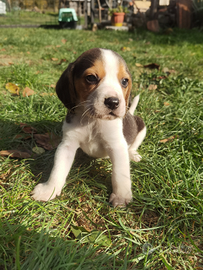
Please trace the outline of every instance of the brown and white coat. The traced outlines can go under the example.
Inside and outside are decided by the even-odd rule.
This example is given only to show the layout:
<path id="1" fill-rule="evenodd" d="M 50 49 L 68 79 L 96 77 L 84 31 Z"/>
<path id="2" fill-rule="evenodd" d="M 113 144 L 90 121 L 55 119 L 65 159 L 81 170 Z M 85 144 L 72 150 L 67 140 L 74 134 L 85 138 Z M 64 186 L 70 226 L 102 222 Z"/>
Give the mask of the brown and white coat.
<path id="1" fill-rule="evenodd" d="M 63 139 L 57 149 L 55 156 L 54 166 L 48 181 L 37 185 L 33 191 L 33 199 L 45 201 L 54 198 L 60 194 L 72 165 L 77 148 L 81 148 L 87 154 L 96 158 L 106 157 L 110 157 L 113 166 L 112 171 L 112 193 L 109 200 L 114 206 L 127 204 L 131 201 L 132 197 L 130 174 L 130 159 L 137 162 L 142 158 L 136 151 L 142 142 L 146 134 L 146 128 L 143 120 L 139 117 L 133 115 L 140 96 L 135 97 L 129 109 L 129 101 L 132 84 L 131 76 L 126 64 L 122 57 L 115 52 L 105 49 L 95 48 L 85 52 L 73 63 L 71 63 L 61 76 L 56 86 L 56 91 L 59 98 L 69 110 L 63 125 Z"/>

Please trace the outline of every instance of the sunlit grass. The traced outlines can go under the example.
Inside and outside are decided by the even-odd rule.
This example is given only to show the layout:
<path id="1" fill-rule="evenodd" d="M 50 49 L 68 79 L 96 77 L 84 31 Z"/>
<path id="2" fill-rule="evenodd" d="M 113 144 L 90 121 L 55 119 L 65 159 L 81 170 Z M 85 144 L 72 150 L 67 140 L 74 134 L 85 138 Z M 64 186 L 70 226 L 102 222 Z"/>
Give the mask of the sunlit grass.
<path id="1" fill-rule="evenodd" d="M 62 123 L 67 111 L 55 95 L 41 96 L 42 93 L 54 93 L 54 86 L 63 70 L 84 51 L 93 47 L 102 47 L 112 49 L 121 54 L 126 61 L 133 76 L 133 95 L 140 94 L 140 100 L 136 113 L 143 118 L 147 127 L 147 135 L 139 151 L 143 158 L 139 163 L 131 162 L 131 170 L 133 201 L 126 209 L 112 208 L 107 201 L 111 192 L 111 164 L 110 160 L 90 159 L 79 151 L 61 196 L 47 203 L 33 201 L 29 195 L 38 181 L 46 181 L 52 168 L 55 149 L 23 160 L 0 157 L 0 213 L 1 217 L 0 230 L 0 266 L 4 269 L 155 269 L 201 269 L 203 256 L 203 237 L 202 148 L 202 102 L 203 83 L 202 78 L 203 38 L 200 32 L 194 31 L 187 32 L 175 30 L 169 35 L 155 34 L 143 31 L 132 33 L 119 33 L 100 31 L 95 33 L 88 31 L 29 29 L 1 29 L 0 41 L 0 150 L 17 149 L 32 150 L 36 143 L 34 137 L 24 140 L 15 136 L 21 133 L 20 123 L 27 123 L 36 129 L 38 133 L 52 132 L 60 136 Z M 21 90 L 19 96 L 13 96 L 4 88 L 7 82 L 18 84 Z M 35 90 L 35 95 L 23 98 L 22 91 L 25 86 Z M 142 66 L 151 63 L 160 65 L 159 70 L 149 70 Z M 164 72 L 164 67 L 171 73 L 168 77 Z M 150 90 L 150 85 L 155 85 L 154 90 Z"/>

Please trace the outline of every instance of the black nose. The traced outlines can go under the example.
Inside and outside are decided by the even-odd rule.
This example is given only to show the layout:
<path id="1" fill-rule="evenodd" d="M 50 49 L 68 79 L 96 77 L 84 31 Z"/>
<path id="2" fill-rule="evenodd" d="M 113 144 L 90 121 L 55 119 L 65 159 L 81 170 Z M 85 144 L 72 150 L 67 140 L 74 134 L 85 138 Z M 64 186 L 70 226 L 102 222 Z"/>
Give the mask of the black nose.
<path id="1" fill-rule="evenodd" d="M 112 110 L 116 110 L 114 109 L 118 108 L 119 104 L 119 99 L 115 97 L 108 97 L 110 98 L 105 98 L 104 102 L 105 106 Z"/>

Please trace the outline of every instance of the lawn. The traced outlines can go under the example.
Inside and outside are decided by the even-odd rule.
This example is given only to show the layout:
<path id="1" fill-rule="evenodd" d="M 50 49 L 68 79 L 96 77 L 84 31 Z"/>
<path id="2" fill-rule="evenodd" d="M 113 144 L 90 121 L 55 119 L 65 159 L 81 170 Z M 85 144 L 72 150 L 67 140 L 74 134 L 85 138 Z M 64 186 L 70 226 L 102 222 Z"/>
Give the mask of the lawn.
<path id="1" fill-rule="evenodd" d="M 58 13 L 50 12 L 43 13 L 26 11 L 19 11 L 21 10 L 17 11 L 7 12 L 6 15 L 0 15 L 0 25 L 5 25 L 3 26 L 10 25 L 53 25 L 57 25 L 58 23 Z"/>
<path id="2" fill-rule="evenodd" d="M 0 127 L 0 212 L 0 269 L 44 270 L 69 269 L 111 269 L 115 270 L 134 269 L 203 269 L 203 193 L 202 148 L 203 130 L 202 126 L 203 90 L 203 34 L 197 30 L 186 31 L 174 30 L 173 32 L 156 34 L 140 30 L 131 33 L 123 32 L 65 30 L 25 29 L 0 29 Z M 132 96 L 140 93 L 140 99 L 136 113 L 144 119 L 147 127 L 147 135 L 139 150 L 143 158 L 139 163 L 131 162 L 131 170 L 133 201 L 125 208 L 112 208 L 107 201 L 111 192 L 111 162 L 107 160 L 92 160 L 79 151 L 61 196 L 49 202 L 35 202 L 30 195 L 37 182 L 47 180 L 52 166 L 56 146 L 60 140 L 62 122 L 66 114 L 66 110 L 55 94 L 54 87 L 63 70 L 83 52 L 92 47 L 109 48 L 121 54 L 126 61 L 133 76 Z M 7 156 L 15 149 L 21 158 Z"/>

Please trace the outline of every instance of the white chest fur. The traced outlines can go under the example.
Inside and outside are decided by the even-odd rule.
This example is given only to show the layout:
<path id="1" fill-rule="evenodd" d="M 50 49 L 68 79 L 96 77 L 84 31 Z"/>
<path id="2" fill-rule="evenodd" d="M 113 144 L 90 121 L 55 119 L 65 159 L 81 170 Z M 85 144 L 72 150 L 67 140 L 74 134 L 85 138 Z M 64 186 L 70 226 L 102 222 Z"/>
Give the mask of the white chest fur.
<path id="1" fill-rule="evenodd" d="M 64 122 L 63 127 L 63 142 L 68 142 L 73 140 L 78 142 L 78 146 L 87 154 L 93 157 L 99 158 L 108 156 L 107 152 L 110 147 L 116 143 L 119 148 L 123 140 L 123 134 L 122 130 L 123 126 L 122 123 L 122 119 L 107 120 L 95 119 L 84 119 L 79 122 L 76 116 L 71 123 Z"/>

